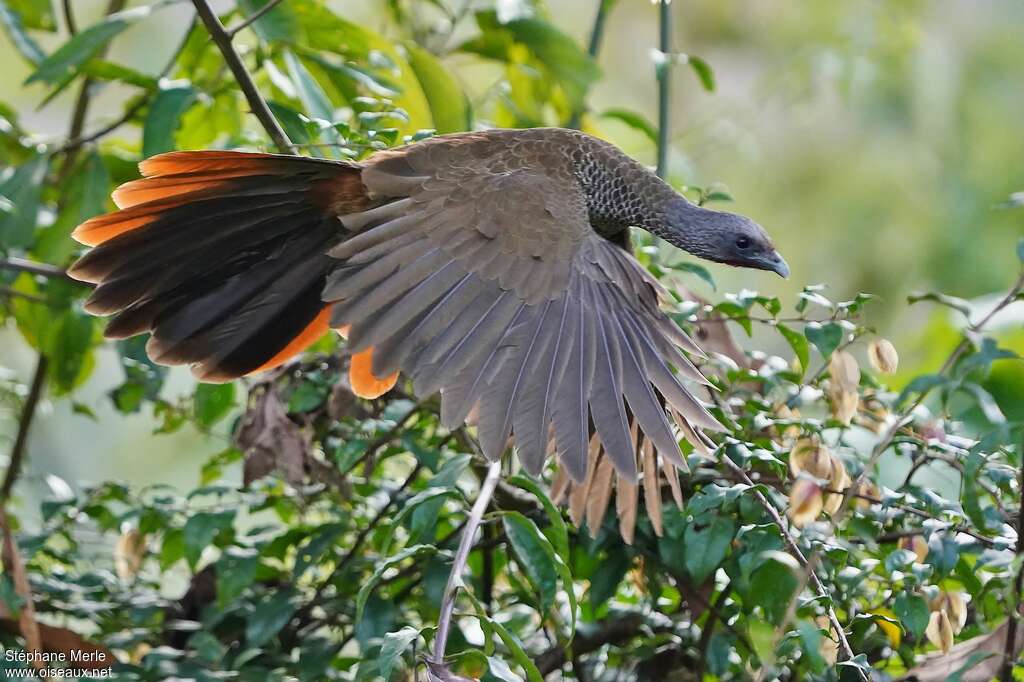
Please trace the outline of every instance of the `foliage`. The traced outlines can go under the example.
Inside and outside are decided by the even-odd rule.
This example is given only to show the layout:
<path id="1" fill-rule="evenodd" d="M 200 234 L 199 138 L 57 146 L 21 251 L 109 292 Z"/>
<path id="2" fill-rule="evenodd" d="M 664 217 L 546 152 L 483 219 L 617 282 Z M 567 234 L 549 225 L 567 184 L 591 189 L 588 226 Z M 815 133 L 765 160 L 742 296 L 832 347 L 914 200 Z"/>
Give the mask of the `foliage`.
<path id="1" fill-rule="evenodd" d="M 880 680 L 914 669 L 928 680 L 928 652 L 963 651 L 963 667 L 997 672 L 1020 589 L 1021 409 L 1014 394 L 997 391 L 992 377 L 1021 359 L 986 328 L 990 318 L 968 320 L 944 363 L 891 388 L 884 382 L 898 360 L 867 324 L 870 295 L 834 302 L 824 286 L 808 286 L 793 303 L 746 290 L 705 303 L 684 291 L 692 283 L 714 283 L 710 271 L 641 237 L 637 256 L 675 293 L 672 316 L 710 351 L 700 368 L 712 378 L 714 412 L 730 429 L 706 456 L 684 443 L 690 471 L 681 477 L 683 504 L 641 510 L 628 544 L 605 496 L 592 527 L 572 528 L 541 482 L 519 475 L 501 483 L 472 556 L 448 649 L 456 674 L 494 680 L 537 679 L 553 674 L 580 679 L 666 679 L 666 669 L 685 679 L 855 679 L 870 668 Z M 418 402 L 401 390 L 374 401 L 357 400 L 348 390 L 337 341 L 331 336 L 287 368 L 244 385 L 196 386 L 189 394 L 166 398 L 166 370 L 146 359 L 143 338 L 115 343 L 125 379 L 108 398 L 125 415 L 152 409 L 156 434 L 228 428 L 233 442 L 198 471 L 199 487 L 185 494 L 159 485 L 136 489 L 113 481 L 77 493 L 57 480 L 36 527 L 10 520 L 22 558 L 11 559 L 0 581 L 3 621 L 13 623 L 31 599 L 45 647 L 73 633 L 113 654 L 119 679 L 400 679 L 432 642 L 453 552 L 483 472 L 471 429 L 444 430 L 434 400 Z M 23 127 L 15 110 L 0 101 L 0 298 L 0 318 L 48 361 L 46 393 L 71 402 L 83 420 L 93 411 L 75 400 L 102 344 L 100 323 L 80 309 L 88 290 L 60 275 L 77 252 L 69 235 L 75 224 L 110 209 L 111 188 L 134 177 L 137 160 L 172 148 L 271 148 L 205 27 L 194 21 L 163 73 L 149 74 L 107 58 L 107 45 L 138 21 L 167 10 L 164 1 L 115 12 L 45 52 L 36 37 L 58 25 L 48 0 L 3 0 L 0 15 L 8 37 L 35 70 L 28 81 L 46 84 L 45 104 L 70 87 L 85 111 L 95 90 L 117 83 L 130 91 L 121 120 L 135 135 L 72 121 L 67 138 L 52 142 Z M 475 12 L 438 2 L 391 1 L 388 38 L 349 21 L 319 0 L 286 0 L 263 13 L 265 0 L 242 0 L 222 16 L 272 113 L 301 152 L 356 159 L 405 141 L 480 126 L 564 125 L 582 110 L 600 73 L 593 59 L 533 2 L 512 2 Z M 637 111 L 619 108 L 582 116 L 583 128 L 599 134 L 598 120 L 615 119 L 655 141 L 658 129 Z M 731 331 L 782 341 L 793 357 L 740 351 Z M 457 66 L 467 62 L 490 69 L 494 82 L 471 102 Z M 695 56 L 658 54 L 649 74 L 671 63 L 689 64 L 705 87 L 716 83 L 708 63 Z M 26 405 L 24 388 L 3 375 L 0 394 L 3 407 Z M 689 187 L 700 202 L 729 201 L 727 190 Z M 914 300 L 966 310 L 955 298 L 934 293 Z M 937 490 L 922 480 L 932 470 L 956 481 Z M 32 644 L 7 630 L 0 638 L 5 647 Z M 20 560 L 28 570 L 28 589 L 15 579 Z M 1000 304 L 1020 298 L 1020 279 Z"/>

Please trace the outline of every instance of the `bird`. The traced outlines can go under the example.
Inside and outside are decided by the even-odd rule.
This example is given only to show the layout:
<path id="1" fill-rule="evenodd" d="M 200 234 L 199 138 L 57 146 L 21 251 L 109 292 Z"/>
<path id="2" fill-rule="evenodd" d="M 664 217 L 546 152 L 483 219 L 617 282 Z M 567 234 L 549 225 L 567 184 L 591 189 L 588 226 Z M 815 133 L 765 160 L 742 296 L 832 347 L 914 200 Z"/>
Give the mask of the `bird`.
<path id="1" fill-rule="evenodd" d="M 142 160 L 141 178 L 118 187 L 111 196 L 119 210 L 87 220 L 73 231 L 73 238 L 92 248 L 69 268 L 70 276 L 96 285 L 84 306 L 89 313 L 111 317 L 104 334 L 114 340 L 148 332 L 147 353 L 157 364 L 189 365 L 200 382 L 226 382 L 282 365 L 334 328 L 345 336 L 353 391 L 364 398 L 384 395 L 404 373 L 418 397 L 440 393 L 440 419 L 447 429 L 473 422 L 483 456 L 495 462 L 512 443 L 523 468 L 536 475 L 554 454 L 568 482 L 579 486 L 599 468 L 604 481 L 612 470 L 624 486 L 636 485 L 648 451 L 668 470 L 683 466 L 679 436 L 700 448 L 707 442 L 703 432 L 725 429 L 689 386 L 710 383 L 690 359 L 704 353 L 660 306 L 668 292 L 631 254 L 630 228 L 640 228 L 701 259 L 788 275 L 790 269 L 763 228 L 748 217 L 695 205 L 615 145 L 573 129 L 486 129 L 438 136 L 376 153 L 361 162 L 228 150 L 174 151 Z"/>

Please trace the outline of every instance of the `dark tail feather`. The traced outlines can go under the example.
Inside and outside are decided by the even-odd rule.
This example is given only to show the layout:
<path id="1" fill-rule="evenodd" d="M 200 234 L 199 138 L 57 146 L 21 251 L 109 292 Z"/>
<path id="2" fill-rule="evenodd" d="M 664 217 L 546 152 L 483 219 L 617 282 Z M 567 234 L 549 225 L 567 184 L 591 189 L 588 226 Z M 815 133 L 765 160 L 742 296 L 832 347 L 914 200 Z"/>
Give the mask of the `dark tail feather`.
<path id="1" fill-rule="evenodd" d="M 207 152 L 176 152 L 156 156 L 139 164 L 144 178 L 121 186 L 112 197 L 121 210 L 89 220 L 74 231 L 75 239 L 95 247 L 69 269 L 72 276 L 98 285 L 85 305 L 89 312 L 113 316 L 105 335 L 120 338 L 151 331 L 148 353 L 163 364 L 191 364 L 196 375 L 204 381 L 225 381 L 281 364 L 326 333 L 330 315 L 320 296 L 332 260 L 324 253 L 344 236 L 337 215 L 364 210 L 370 205 L 357 164 L 266 154 L 215 151 Z"/>

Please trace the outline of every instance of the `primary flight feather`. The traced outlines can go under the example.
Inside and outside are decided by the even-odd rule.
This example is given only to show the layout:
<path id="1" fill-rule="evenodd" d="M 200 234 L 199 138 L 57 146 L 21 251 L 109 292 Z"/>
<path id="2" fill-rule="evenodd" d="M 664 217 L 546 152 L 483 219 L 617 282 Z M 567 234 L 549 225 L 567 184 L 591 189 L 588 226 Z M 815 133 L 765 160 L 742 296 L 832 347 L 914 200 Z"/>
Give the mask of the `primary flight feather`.
<path id="1" fill-rule="evenodd" d="M 105 333 L 115 339 L 150 331 L 147 353 L 158 363 L 190 365 L 202 381 L 225 381 L 283 364 L 333 327 L 347 334 L 354 391 L 372 397 L 390 389 L 399 371 L 411 379 L 417 395 L 441 392 L 443 422 L 450 428 L 474 417 L 484 455 L 496 460 L 512 441 L 525 468 L 537 474 L 552 451 L 574 482 L 586 481 L 594 442 L 626 484 L 637 481 L 638 451 L 649 441 L 665 461 L 681 463 L 673 422 L 686 439 L 701 441 L 700 430 L 722 428 L 683 382 L 705 380 L 680 350 L 693 354 L 701 351 L 657 306 L 663 289 L 630 254 L 628 228 L 640 227 L 701 258 L 788 274 L 788 268 L 763 230 L 746 217 L 695 206 L 613 145 L 576 131 L 551 128 L 471 132 L 437 137 L 379 153 L 360 163 L 227 151 L 173 152 L 142 161 L 143 179 L 125 184 L 113 194 L 119 210 L 79 225 L 74 238 L 94 247 L 70 269 L 72 276 L 98 285 L 85 306 L 93 314 L 114 315 Z"/>

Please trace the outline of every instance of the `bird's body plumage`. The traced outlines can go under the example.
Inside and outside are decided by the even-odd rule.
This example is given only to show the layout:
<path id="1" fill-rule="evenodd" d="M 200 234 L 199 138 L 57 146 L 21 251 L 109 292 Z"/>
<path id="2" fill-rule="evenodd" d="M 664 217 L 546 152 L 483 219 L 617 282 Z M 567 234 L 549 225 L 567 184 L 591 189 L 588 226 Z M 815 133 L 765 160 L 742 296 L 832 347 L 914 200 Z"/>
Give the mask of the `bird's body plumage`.
<path id="1" fill-rule="evenodd" d="M 190 364 L 201 379 L 223 381 L 279 364 L 300 351 L 330 327 L 346 330 L 356 386 L 375 393 L 387 388 L 395 371 L 409 376 L 418 395 L 441 392 L 443 422 L 450 428 L 474 417 L 484 455 L 497 459 L 512 440 L 526 469 L 537 473 L 552 452 L 575 481 L 586 479 L 595 441 L 623 481 L 636 481 L 638 452 L 648 441 L 666 463 L 682 464 L 672 420 L 686 439 L 702 445 L 700 430 L 721 426 L 684 384 L 705 379 L 683 354 L 701 351 L 657 305 L 663 289 L 628 252 L 628 227 L 639 226 L 678 243 L 711 244 L 724 237 L 683 233 L 679 220 L 719 221 L 719 231 L 738 230 L 742 239 L 761 240 L 760 228 L 743 218 L 692 207 L 661 180 L 612 145 L 573 130 L 537 129 L 482 131 L 433 138 L 353 163 L 240 152 L 177 152 L 149 159 L 140 166 L 145 179 L 124 185 L 115 195 L 120 211 L 86 222 L 75 237 L 96 247 L 72 268 L 73 275 L 99 284 L 87 306 L 93 312 L 116 315 L 107 331 L 113 337 L 152 331 L 148 351 L 159 363 Z M 730 261 L 737 246 L 730 246 L 718 260 Z"/>

